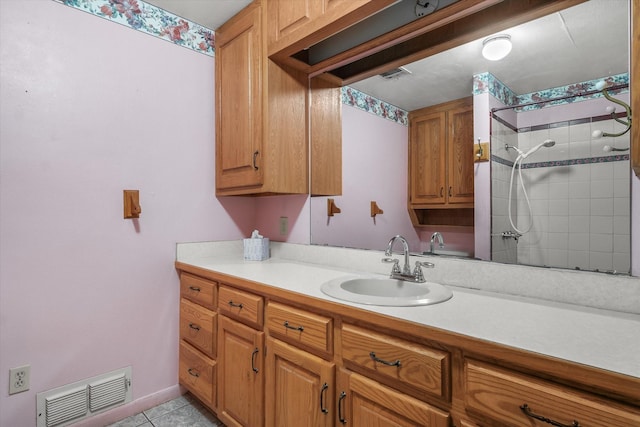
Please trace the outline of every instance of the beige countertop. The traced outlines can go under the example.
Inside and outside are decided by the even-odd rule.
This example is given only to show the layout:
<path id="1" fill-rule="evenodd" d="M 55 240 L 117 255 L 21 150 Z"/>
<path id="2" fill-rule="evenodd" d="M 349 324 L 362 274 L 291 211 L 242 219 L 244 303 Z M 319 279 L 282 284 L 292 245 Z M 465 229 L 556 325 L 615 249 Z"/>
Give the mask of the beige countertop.
<path id="1" fill-rule="evenodd" d="M 356 263 L 355 267 L 345 268 L 342 262 L 333 262 L 332 248 L 312 248 L 311 260 L 299 254 L 304 251 L 304 245 L 283 245 L 274 251 L 272 246 L 272 257 L 264 261 L 247 261 L 243 259 L 241 241 L 197 244 L 178 244 L 177 261 L 228 275 L 316 298 L 359 308 L 464 335 L 635 377 L 640 379 L 640 315 L 507 294 L 471 289 L 473 282 L 467 287 L 448 285 L 453 292 L 453 298 L 440 304 L 412 307 L 390 307 L 359 304 L 337 299 L 323 293 L 320 289 L 322 283 L 339 277 L 356 274 L 384 274 L 390 265 L 378 265 L 381 254 L 374 251 L 358 251 L 353 255 L 377 260 L 376 264 Z M 297 255 L 292 256 L 288 246 L 293 246 Z M 468 280 L 474 282 L 472 275 Z"/>

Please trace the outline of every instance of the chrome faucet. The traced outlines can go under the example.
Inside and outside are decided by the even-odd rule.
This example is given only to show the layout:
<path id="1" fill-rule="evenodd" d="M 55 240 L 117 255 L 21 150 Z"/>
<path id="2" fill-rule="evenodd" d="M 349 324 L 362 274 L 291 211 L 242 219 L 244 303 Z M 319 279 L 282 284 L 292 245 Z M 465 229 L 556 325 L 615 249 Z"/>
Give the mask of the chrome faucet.
<path id="1" fill-rule="evenodd" d="M 389 263 L 393 263 L 392 271 L 389 278 L 415 282 L 426 282 L 421 267 L 434 268 L 434 263 L 417 261 L 413 273 L 411 270 L 409 260 L 409 246 L 407 241 L 402 235 L 397 235 L 391 238 L 385 251 L 386 258 L 382 258 L 382 262 Z M 396 240 L 400 240 L 403 246 L 404 256 L 404 265 L 401 271 L 398 259 L 390 258 L 392 255 L 392 249 Z"/>
<path id="2" fill-rule="evenodd" d="M 385 252 L 385 256 L 388 257 L 392 256 L 392 248 L 396 240 L 400 240 L 403 246 L 404 256 L 404 265 L 401 274 L 410 275 L 411 273 L 409 261 L 409 246 L 407 241 L 404 237 L 400 235 L 395 235 L 397 236 L 392 237 L 389 242 L 387 248 Z M 394 264 L 394 269 L 398 266 Z M 400 272 L 398 268 L 398 273 Z"/>
<path id="3" fill-rule="evenodd" d="M 434 232 L 431 237 L 430 240 L 430 253 L 433 254 L 434 252 L 434 242 L 437 237 L 439 244 L 439 248 L 443 249 L 444 245 L 444 242 L 443 237 L 440 232 Z"/>

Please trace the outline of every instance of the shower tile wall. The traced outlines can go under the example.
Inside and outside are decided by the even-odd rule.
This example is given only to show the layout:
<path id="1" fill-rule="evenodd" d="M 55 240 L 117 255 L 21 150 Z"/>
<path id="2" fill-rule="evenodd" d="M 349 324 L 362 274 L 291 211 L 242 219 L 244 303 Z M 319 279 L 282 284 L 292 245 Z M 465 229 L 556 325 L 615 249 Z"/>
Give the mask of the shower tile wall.
<path id="1" fill-rule="evenodd" d="M 621 148 L 629 146 L 629 134 L 614 138 L 591 139 L 592 130 L 598 129 L 611 132 L 620 131 L 620 125 L 611 120 L 570 125 L 566 122 L 549 125 L 548 129 L 530 130 L 522 129 L 518 133 L 494 119 L 492 139 L 492 199 L 492 249 L 493 259 L 497 261 L 535 265 L 628 273 L 630 269 L 630 167 L 627 153 L 602 151 L 605 145 Z M 499 236 L 502 231 L 511 230 L 507 213 L 509 184 L 512 163 L 517 155 L 513 149 L 505 150 L 504 144 L 517 145 L 523 152 L 547 139 L 554 139 L 556 143 L 555 147 L 541 149 L 525 160 L 522 174 L 533 211 L 533 228 L 517 240 Z M 525 199 L 520 188 L 514 185 L 512 213 L 520 229 L 526 228 L 530 220 Z M 507 160 L 501 163 L 496 158 Z"/>

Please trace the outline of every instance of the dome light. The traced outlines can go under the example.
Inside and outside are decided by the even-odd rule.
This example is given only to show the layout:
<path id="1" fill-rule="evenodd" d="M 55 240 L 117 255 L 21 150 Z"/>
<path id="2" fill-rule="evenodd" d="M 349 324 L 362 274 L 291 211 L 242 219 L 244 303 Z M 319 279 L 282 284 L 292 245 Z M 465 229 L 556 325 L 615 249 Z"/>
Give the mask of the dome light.
<path id="1" fill-rule="evenodd" d="M 509 35 L 498 35 L 486 39 L 483 41 L 482 56 L 488 60 L 496 61 L 500 60 L 507 56 L 510 52 L 512 48 L 512 44 Z"/>

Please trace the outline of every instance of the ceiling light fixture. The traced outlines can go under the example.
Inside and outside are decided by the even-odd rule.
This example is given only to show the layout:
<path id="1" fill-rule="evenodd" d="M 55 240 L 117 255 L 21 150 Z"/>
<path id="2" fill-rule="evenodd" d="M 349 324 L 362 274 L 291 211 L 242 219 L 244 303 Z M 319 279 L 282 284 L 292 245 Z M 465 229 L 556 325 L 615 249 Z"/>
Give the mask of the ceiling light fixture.
<path id="1" fill-rule="evenodd" d="M 488 38 L 483 41 L 482 56 L 488 60 L 495 61 L 501 60 L 509 54 L 512 48 L 511 37 L 503 34 L 494 36 Z"/>

